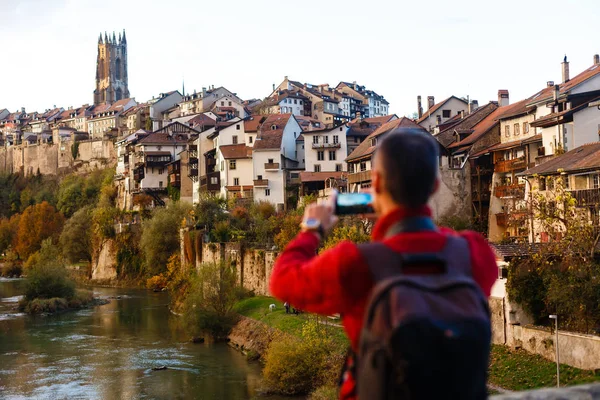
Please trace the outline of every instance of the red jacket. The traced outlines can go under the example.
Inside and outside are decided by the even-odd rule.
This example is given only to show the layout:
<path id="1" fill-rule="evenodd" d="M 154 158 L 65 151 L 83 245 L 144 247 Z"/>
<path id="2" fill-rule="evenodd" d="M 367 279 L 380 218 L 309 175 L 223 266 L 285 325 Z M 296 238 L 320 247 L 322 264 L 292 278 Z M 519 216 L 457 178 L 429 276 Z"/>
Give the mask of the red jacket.
<path id="1" fill-rule="evenodd" d="M 338 313 L 342 314 L 344 328 L 350 340 L 353 350 L 357 350 L 365 309 L 373 284 L 367 264 L 355 244 L 349 241 L 344 241 L 316 257 L 319 244 L 317 237 L 311 233 L 300 233 L 288 245 L 276 261 L 270 280 L 270 291 L 276 297 L 306 311 L 327 315 Z M 460 235 L 469 241 L 474 280 L 481 286 L 485 295 L 489 296 L 498 273 L 494 254 L 484 238 L 475 232 L 466 231 L 458 233 L 449 229 L 439 227 L 437 231 L 406 232 L 384 239 L 385 232 L 394 224 L 407 217 L 420 216 L 431 216 L 431 210 L 427 207 L 415 210 L 397 209 L 379 219 L 375 225 L 372 234 L 372 241 L 382 241 L 393 250 L 406 253 L 417 252 L 437 252 L 443 249 L 447 235 Z M 351 399 L 355 383 L 348 380 L 341 389 L 340 398 Z"/>

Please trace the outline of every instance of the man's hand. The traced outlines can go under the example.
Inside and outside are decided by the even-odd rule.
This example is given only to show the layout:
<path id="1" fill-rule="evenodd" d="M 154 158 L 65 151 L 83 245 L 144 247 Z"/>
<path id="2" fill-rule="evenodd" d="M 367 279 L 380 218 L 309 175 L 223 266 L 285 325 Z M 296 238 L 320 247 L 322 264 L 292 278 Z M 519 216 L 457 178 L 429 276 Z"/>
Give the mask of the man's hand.
<path id="1" fill-rule="evenodd" d="M 305 221 L 309 219 L 315 219 L 319 221 L 324 233 L 327 234 L 333 227 L 337 223 L 338 219 L 334 214 L 334 208 L 336 196 L 337 195 L 333 194 L 327 203 L 318 204 L 316 203 L 312 203 L 306 206 L 303 219 Z"/>

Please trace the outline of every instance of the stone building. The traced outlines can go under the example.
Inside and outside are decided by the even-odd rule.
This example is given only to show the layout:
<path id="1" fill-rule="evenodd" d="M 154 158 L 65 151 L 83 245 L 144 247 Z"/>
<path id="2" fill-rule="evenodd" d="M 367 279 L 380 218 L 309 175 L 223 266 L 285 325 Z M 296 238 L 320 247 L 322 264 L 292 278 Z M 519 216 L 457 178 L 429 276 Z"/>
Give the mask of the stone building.
<path id="1" fill-rule="evenodd" d="M 103 40 L 101 33 L 98 42 L 98 48 L 96 78 L 96 88 L 94 92 L 94 105 L 104 104 L 102 103 L 110 104 L 129 97 L 127 65 L 127 42 L 124 30 L 123 35 L 119 34 L 118 41 L 113 31 L 112 38 L 105 33 Z"/>

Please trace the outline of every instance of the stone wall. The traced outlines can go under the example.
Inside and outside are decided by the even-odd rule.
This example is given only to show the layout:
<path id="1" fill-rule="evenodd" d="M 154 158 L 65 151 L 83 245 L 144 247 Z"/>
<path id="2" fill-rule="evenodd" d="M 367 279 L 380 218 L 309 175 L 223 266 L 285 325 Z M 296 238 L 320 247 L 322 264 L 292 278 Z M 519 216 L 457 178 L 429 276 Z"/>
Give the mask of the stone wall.
<path id="1" fill-rule="evenodd" d="M 116 246 L 114 240 L 105 240 L 98 251 L 93 251 L 92 264 L 92 280 L 112 280 L 117 278 L 116 259 Z"/>
<path id="2" fill-rule="evenodd" d="M 463 169 L 451 169 L 446 165 L 439 168 L 440 176 L 440 184 L 437 191 L 430 200 L 429 204 L 432 209 L 434 219 L 438 220 L 445 217 L 458 217 L 466 220 L 470 220 L 472 212 L 471 193 L 470 187 L 471 183 L 470 178 L 470 166 L 467 162 Z"/>
<path id="3" fill-rule="evenodd" d="M 253 291 L 258 295 L 269 295 L 269 291 L 268 287 L 271 274 L 277 254 L 276 252 L 256 249 L 248 249 L 244 248 L 238 243 L 203 243 L 201 255 L 198 257 L 196 268 L 201 268 L 201 263 L 215 263 L 227 260 L 235 266 L 238 279 L 242 287 Z"/>
<path id="4" fill-rule="evenodd" d="M 78 157 L 73 160 L 72 151 L 72 141 L 56 143 L 21 144 L 23 145 L 0 148 L 0 172 L 15 173 L 22 171 L 26 176 L 39 172 L 45 175 L 55 175 L 77 169 L 86 171 L 116 164 L 116 153 L 113 142 L 108 140 L 88 140 L 78 142 Z"/>

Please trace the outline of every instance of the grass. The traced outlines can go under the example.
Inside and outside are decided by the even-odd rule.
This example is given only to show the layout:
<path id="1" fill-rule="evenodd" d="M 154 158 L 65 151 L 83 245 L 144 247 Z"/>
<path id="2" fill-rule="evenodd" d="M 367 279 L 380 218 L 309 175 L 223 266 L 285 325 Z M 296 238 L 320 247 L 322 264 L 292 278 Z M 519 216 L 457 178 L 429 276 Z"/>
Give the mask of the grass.
<path id="1" fill-rule="evenodd" d="M 556 383 L 556 364 L 540 356 L 529 353 L 524 350 L 513 350 L 505 346 L 497 345 L 492 345 L 490 358 L 489 383 L 511 391 L 520 391 L 546 387 L 554 387 Z M 285 313 L 283 303 L 271 297 L 263 296 L 257 296 L 243 300 L 236 304 L 235 311 L 242 315 L 262 322 L 277 329 L 296 336 L 300 336 L 304 322 L 311 318 L 318 318 L 312 314 L 289 315 Z M 567 386 L 600 381 L 600 374 L 596 374 L 592 371 L 582 370 L 562 364 L 560 368 L 561 385 Z M 342 328 L 331 326 L 328 330 L 334 337 L 336 342 L 348 346 L 348 341 Z M 268 308 L 270 304 L 276 304 L 276 310 L 271 312 Z M 330 320 L 324 317 L 317 317 L 323 321 Z M 494 394 L 495 390 L 490 390 L 490 394 Z"/>
<path id="2" fill-rule="evenodd" d="M 290 314 L 286 314 L 283 303 L 271 297 L 263 296 L 257 296 L 245 299 L 237 303 L 233 310 L 239 314 L 262 322 L 267 325 L 293 335 L 297 336 L 301 335 L 303 325 L 309 319 L 318 318 L 323 324 L 333 322 L 339 324 L 339 320 L 335 321 L 331 321 L 329 318 L 306 313 L 302 313 L 298 315 Z M 329 325 L 327 332 L 332 334 L 336 342 L 345 346 L 350 344 L 342 328 Z M 276 308 L 273 312 L 268 309 L 270 304 L 275 304 Z"/>
<path id="3" fill-rule="evenodd" d="M 505 346 L 492 345 L 489 375 L 489 382 L 509 390 L 520 391 L 544 387 L 552 387 L 556 385 L 556 364 L 539 355 L 531 354 L 524 350 L 513 350 Z M 600 381 L 600 375 L 591 371 L 583 370 L 560 364 L 560 379 L 561 387 Z"/>

